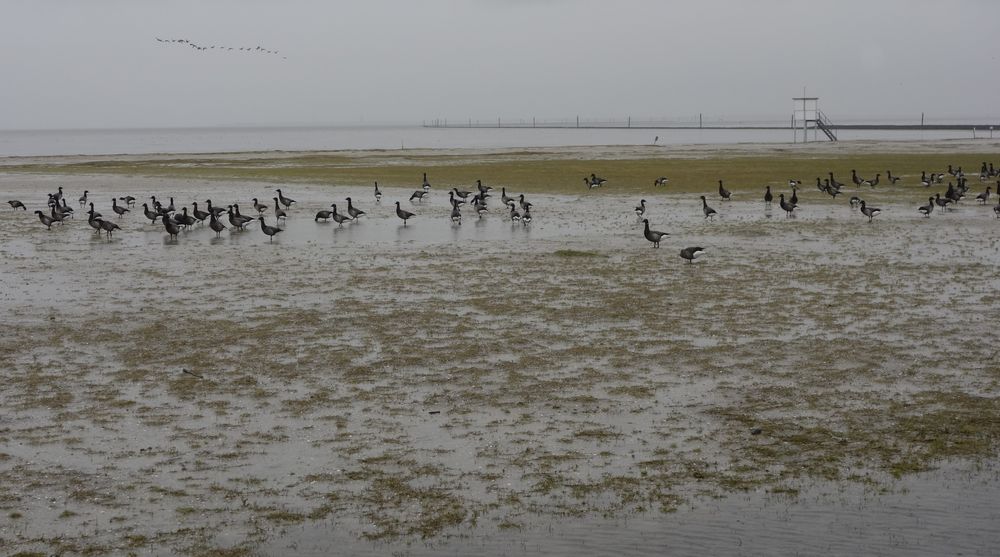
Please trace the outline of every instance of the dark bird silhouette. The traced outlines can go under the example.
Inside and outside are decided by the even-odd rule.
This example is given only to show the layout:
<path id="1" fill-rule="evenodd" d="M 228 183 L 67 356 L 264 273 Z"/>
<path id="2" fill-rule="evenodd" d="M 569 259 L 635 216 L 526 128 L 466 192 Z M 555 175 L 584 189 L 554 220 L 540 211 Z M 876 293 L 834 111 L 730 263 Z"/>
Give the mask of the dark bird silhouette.
<path id="1" fill-rule="evenodd" d="M 156 221 L 161 216 L 158 212 L 150 210 L 147 203 L 143 203 L 142 205 L 145 217 L 151 220 L 151 224 L 154 224 Z"/>
<path id="2" fill-rule="evenodd" d="M 211 216 L 215 216 L 212 213 L 200 210 L 197 202 L 192 202 L 193 208 L 192 214 L 199 222 L 203 222 Z"/>
<path id="3" fill-rule="evenodd" d="M 353 206 L 351 197 L 347 197 L 346 200 L 348 203 L 347 210 L 348 214 L 352 219 L 357 220 L 361 216 L 366 215 L 365 211 L 359 209 Z"/>
<path id="4" fill-rule="evenodd" d="M 296 200 L 283 196 L 281 189 L 274 190 L 278 193 L 278 199 L 283 206 L 287 209 L 294 203 L 296 203 Z"/>
<path id="5" fill-rule="evenodd" d="M 379 189 L 377 181 L 375 181 L 374 184 L 374 195 L 377 203 L 381 203 L 382 193 Z"/>
<path id="6" fill-rule="evenodd" d="M 25 206 L 21 201 L 17 200 L 10 200 L 9 199 L 8 204 L 13 208 L 11 209 L 16 211 L 16 209 L 20 208 L 25 211 L 26 211 L 26 207 Z"/>
<path id="7" fill-rule="evenodd" d="M 923 216 L 928 217 L 934 211 L 935 201 L 934 197 L 929 197 L 927 205 L 921 206 L 917 209 Z"/>
<path id="8" fill-rule="evenodd" d="M 881 213 L 881 209 L 867 206 L 865 201 L 861 200 L 860 209 L 861 213 L 869 218 L 869 222 L 871 223 L 874 217 L 877 216 Z"/>
<path id="9" fill-rule="evenodd" d="M 219 222 L 217 215 L 213 213 L 209 213 L 210 223 L 209 225 L 212 230 L 216 232 L 217 237 L 219 237 L 222 231 L 227 229 L 220 220 Z"/>
<path id="10" fill-rule="evenodd" d="M 793 211 L 796 207 L 796 205 L 785 201 L 783 193 L 779 193 L 779 205 L 782 210 L 786 212 L 786 217 L 792 216 Z"/>
<path id="11" fill-rule="evenodd" d="M 427 191 L 422 190 L 418 190 L 413 192 L 413 193 L 409 199 L 411 202 L 416 199 L 418 201 L 423 201 L 426 194 L 427 196 Z"/>
<path id="12" fill-rule="evenodd" d="M 429 190 L 431 189 L 431 185 L 428 180 L 427 178 L 427 174 L 425 171 L 423 174 L 422 184 L 421 187 L 425 193 L 430 191 Z"/>
<path id="13" fill-rule="evenodd" d="M 162 221 L 165 229 L 168 233 L 170 238 L 176 240 L 180 231 L 180 227 L 174 221 L 170 219 L 169 215 L 164 214 L 162 217 Z"/>
<path id="14" fill-rule="evenodd" d="M 460 209 L 458 204 L 454 204 L 451 212 L 450 217 L 453 224 L 461 225 L 462 217 Z"/>
<path id="15" fill-rule="evenodd" d="M 646 211 L 646 199 L 641 199 L 640 204 L 635 207 L 634 211 L 637 217 L 638 218 L 642 218 Z"/>
<path id="16" fill-rule="evenodd" d="M 900 179 L 901 178 L 897 176 L 893 176 L 891 170 L 887 170 L 887 178 L 890 183 L 890 184 L 895 185 Z"/>
<path id="17" fill-rule="evenodd" d="M 767 206 L 771 205 L 773 200 L 773 196 L 769 184 L 767 187 L 766 185 L 766 190 L 764 196 L 764 201 Z M 819 180 L 817 177 L 817 181 Z"/>
<path id="18" fill-rule="evenodd" d="M 689 247 L 683 249 L 679 252 L 680 257 L 688 261 L 688 263 L 693 263 L 694 260 L 698 258 L 704 254 L 706 250 L 701 247 Z"/>
<path id="19" fill-rule="evenodd" d="M 259 215 L 260 215 L 269 208 L 265 205 L 260 203 L 259 202 L 257 198 L 252 198 L 253 205 L 255 209 L 256 210 L 257 210 Z"/>
<path id="20" fill-rule="evenodd" d="M 337 212 L 337 204 L 331 204 L 332 209 L 332 213 L 331 217 L 338 225 L 338 227 L 342 227 L 344 222 L 351 220 L 350 216 Z"/>
<path id="21" fill-rule="evenodd" d="M 82 194 L 79 199 L 79 203 L 82 207 L 83 206 L 88 202 L 88 198 L 89 190 L 85 190 L 83 194 L 83 196 Z"/>
<path id="22" fill-rule="evenodd" d="M 669 180 L 666 176 L 662 176 L 657 178 L 654 180 L 654 186 L 666 186 L 669 181 Z"/>
<path id="23" fill-rule="evenodd" d="M 652 247 L 659 248 L 659 244 L 662 238 L 669 234 L 665 232 L 651 230 L 649 224 L 649 219 L 643 219 L 644 227 L 644 237 L 652 243 Z"/>
<path id="24" fill-rule="evenodd" d="M 989 198 L 991 193 L 991 187 L 987 187 L 985 191 L 976 196 L 977 201 L 984 205 L 985 205 Z"/>
<path id="25" fill-rule="evenodd" d="M 35 213 L 39 218 L 40 222 L 47 227 L 47 229 L 51 230 L 51 226 L 55 220 L 51 217 L 45 214 L 40 210 L 36 210 Z"/>
<path id="26" fill-rule="evenodd" d="M 732 192 L 723 186 L 723 180 L 718 181 L 719 186 L 718 191 L 720 196 L 723 201 L 727 201 L 731 200 Z"/>
<path id="27" fill-rule="evenodd" d="M 113 198 L 113 205 L 112 209 L 118 216 L 120 219 L 125 213 L 129 212 L 129 209 L 117 205 L 117 199 Z"/>
<path id="28" fill-rule="evenodd" d="M 275 226 L 267 225 L 263 216 L 259 216 L 258 219 L 259 220 L 262 232 L 269 236 L 269 242 L 272 242 L 274 236 L 283 230 Z"/>
<path id="29" fill-rule="evenodd" d="M 286 219 L 286 212 L 280 207 L 279 202 L 279 198 L 274 196 L 273 200 L 275 205 L 275 213 L 276 219 Z"/>
<path id="30" fill-rule="evenodd" d="M 714 216 L 718 213 L 716 211 L 707 205 L 707 201 L 705 196 L 700 196 L 703 203 L 703 211 L 706 219 L 714 220 Z"/>
<path id="31" fill-rule="evenodd" d="M 396 201 L 396 212 L 397 216 L 403 220 L 405 227 L 408 220 L 414 216 L 414 213 L 409 212 L 404 210 L 400 208 L 400 202 Z"/>
<path id="32" fill-rule="evenodd" d="M 334 212 L 326 210 L 321 210 L 316 213 L 315 219 L 314 217 L 314 222 L 318 222 L 318 220 L 322 219 L 327 222 Z"/>

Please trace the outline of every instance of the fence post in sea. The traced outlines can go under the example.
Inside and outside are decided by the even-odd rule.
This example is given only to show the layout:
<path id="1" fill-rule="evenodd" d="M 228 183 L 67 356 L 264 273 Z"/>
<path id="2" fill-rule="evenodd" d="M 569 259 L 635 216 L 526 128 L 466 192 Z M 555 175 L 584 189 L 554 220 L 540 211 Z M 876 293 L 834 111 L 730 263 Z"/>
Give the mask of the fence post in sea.
<path id="1" fill-rule="evenodd" d="M 703 127 L 702 122 L 702 115 L 703 114 L 699 113 L 699 129 L 701 129 Z"/>
<path id="2" fill-rule="evenodd" d="M 533 117 L 532 122 L 532 127 L 535 128 L 535 117 Z"/>
<path id="3" fill-rule="evenodd" d="M 579 117 L 577 114 L 576 119 L 576 127 L 579 128 Z"/>
<path id="4" fill-rule="evenodd" d="M 627 128 L 630 128 L 631 126 L 631 118 L 629 115 L 627 118 Z"/>

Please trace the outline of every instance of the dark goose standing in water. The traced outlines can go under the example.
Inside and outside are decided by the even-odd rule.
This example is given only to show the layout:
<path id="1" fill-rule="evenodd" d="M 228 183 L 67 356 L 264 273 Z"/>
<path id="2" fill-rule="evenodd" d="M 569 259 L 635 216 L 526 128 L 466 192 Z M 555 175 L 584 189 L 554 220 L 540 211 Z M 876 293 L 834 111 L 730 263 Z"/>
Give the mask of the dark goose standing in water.
<path id="1" fill-rule="evenodd" d="M 258 217 L 262 232 L 269 236 L 269 242 L 272 242 L 274 236 L 282 231 L 279 227 L 267 225 L 263 216 Z"/>
<path id="2" fill-rule="evenodd" d="M 703 203 L 703 212 L 706 219 L 714 220 L 714 216 L 718 213 L 716 211 L 707 205 L 707 201 L 705 195 L 699 197 Z"/>
<path id="3" fill-rule="evenodd" d="M 409 212 L 401 209 L 399 200 L 395 203 L 396 207 L 396 212 L 397 216 L 403 220 L 405 227 L 408 220 L 414 216 L 414 213 Z"/>

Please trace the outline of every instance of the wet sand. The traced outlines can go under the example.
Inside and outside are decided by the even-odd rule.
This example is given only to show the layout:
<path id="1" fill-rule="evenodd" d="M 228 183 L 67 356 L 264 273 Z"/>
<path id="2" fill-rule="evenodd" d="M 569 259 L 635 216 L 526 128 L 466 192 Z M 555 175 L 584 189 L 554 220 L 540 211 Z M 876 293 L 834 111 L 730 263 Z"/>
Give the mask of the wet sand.
<path id="1" fill-rule="evenodd" d="M 712 203 L 721 218 L 708 223 L 692 195 L 660 193 L 649 206 L 654 227 L 671 232 L 660 249 L 651 249 L 632 213 L 634 195 L 531 195 L 535 220 L 530 226 L 513 225 L 496 213 L 452 226 L 445 194 L 437 189 L 424 205 L 406 203 L 411 189 L 390 188 L 377 206 L 367 185 L 294 185 L 282 189 L 299 202 L 272 244 L 254 223 L 246 232 L 221 235 L 199 226 L 173 241 L 134 210 L 111 243 L 94 233 L 81 217 L 47 232 L 30 213 L 0 212 L 3 414 L 0 426 L 0 546 L 5 552 L 250 554 L 323 553 L 337 547 L 363 554 L 482 550 L 494 554 L 570 551 L 565 539 L 584 540 L 572 550 L 597 555 L 619 546 L 641 554 L 669 547 L 684 553 L 854 553 L 854 549 L 933 554 L 954 547 L 987 554 L 999 539 L 974 516 L 996 525 L 995 499 L 968 497 L 963 508 L 945 496 L 959 483 L 970 493 L 997 494 L 996 453 L 1000 411 L 995 324 L 999 316 L 1000 221 L 969 199 L 951 213 L 917 216 L 912 188 L 880 188 L 864 197 L 885 210 L 871 226 L 844 201 L 803 189 L 796 219 L 747 199 Z M 179 205 L 211 198 L 218 204 L 273 196 L 274 184 L 130 177 L 7 174 L 0 177 L 2 196 L 42 204 L 45 192 L 64 184 L 71 202 L 86 188 L 107 217 L 112 195 L 174 197 Z M 855 508 L 881 516 L 887 530 L 906 533 L 905 544 L 892 545 L 873 532 L 871 546 L 836 545 L 858 528 L 851 519 L 825 526 L 827 516 L 849 517 Z M 369 215 L 346 226 L 312 221 L 315 211 L 350 195 Z M 686 265 L 676 253 L 693 244 L 708 248 L 706 258 Z M 391 210 L 396 198 L 419 216 L 404 228 Z M 961 545 L 934 536 L 945 528 L 961 532 Z M 665 538 L 655 533 L 672 525 L 690 537 Z M 910 528 L 913 512 L 928 529 Z M 812 519 L 787 518 L 809 509 Z"/>

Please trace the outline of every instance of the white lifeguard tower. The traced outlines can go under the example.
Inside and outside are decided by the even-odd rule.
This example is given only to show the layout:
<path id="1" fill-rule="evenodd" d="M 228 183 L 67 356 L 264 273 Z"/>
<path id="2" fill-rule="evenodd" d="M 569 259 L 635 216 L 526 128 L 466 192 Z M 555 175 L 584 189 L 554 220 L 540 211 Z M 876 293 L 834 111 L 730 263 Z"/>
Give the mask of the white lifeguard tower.
<path id="1" fill-rule="evenodd" d="M 818 97 L 798 97 L 793 99 L 793 114 L 792 118 L 793 142 L 797 142 L 801 131 L 802 143 L 809 142 L 809 131 L 813 132 L 813 141 L 817 140 L 819 131 L 823 132 L 830 141 L 838 141 L 829 121 L 818 107 Z"/>

